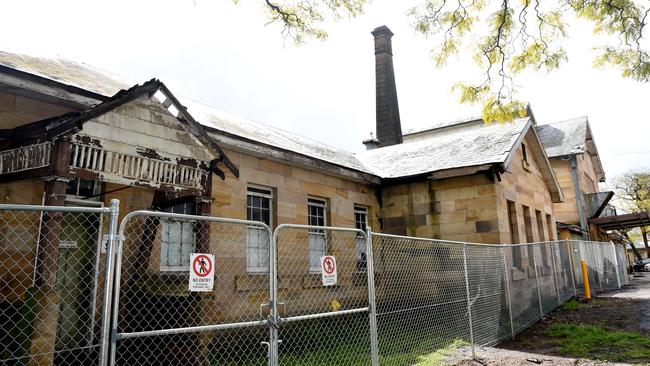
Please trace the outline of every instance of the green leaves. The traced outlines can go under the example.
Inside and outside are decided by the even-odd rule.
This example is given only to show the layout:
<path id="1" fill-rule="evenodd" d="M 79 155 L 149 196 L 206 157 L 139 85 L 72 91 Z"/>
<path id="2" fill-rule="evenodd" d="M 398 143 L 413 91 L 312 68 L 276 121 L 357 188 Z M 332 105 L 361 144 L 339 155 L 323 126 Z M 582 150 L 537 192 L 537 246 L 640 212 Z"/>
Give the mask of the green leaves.
<path id="1" fill-rule="evenodd" d="M 301 44 L 310 39 L 323 40 L 327 38 L 327 32 L 319 25 L 326 20 L 328 16 L 334 19 L 340 19 L 346 16 L 351 17 L 355 17 L 363 13 L 366 4 L 366 0 L 322 0 L 318 1 L 304 0 L 293 1 L 273 0 L 264 0 L 265 6 L 269 19 L 269 23 L 280 23 L 284 27 L 282 33 L 285 37 L 291 38 L 297 44 Z M 236 4 L 240 0 L 234 0 Z"/>
<path id="2" fill-rule="evenodd" d="M 609 66 L 620 70 L 621 76 L 642 82 L 650 82 L 650 53 L 642 44 L 647 35 L 650 7 L 635 0 L 566 0 L 550 3 L 537 0 L 502 0 L 490 3 L 483 0 L 421 0 L 422 4 L 410 10 L 407 14 L 417 32 L 433 39 L 432 57 L 436 67 L 444 67 L 450 57 L 468 49 L 477 67 L 484 70 L 483 77 L 468 84 L 456 84 L 453 89 L 458 92 L 461 103 L 481 104 L 486 122 L 504 122 L 520 116 L 524 103 L 516 100 L 516 77 L 527 71 L 550 72 L 559 68 L 569 59 L 561 43 L 568 35 L 565 15 L 570 14 L 591 22 L 595 34 L 605 36 L 604 41 L 614 36 L 618 42 L 597 48 L 599 52 L 594 62 L 595 67 Z M 368 2 L 364 0 L 263 0 L 271 23 L 283 24 L 283 34 L 299 44 L 309 39 L 325 39 L 328 34 L 320 25 L 329 18 L 355 17 L 361 14 Z"/>

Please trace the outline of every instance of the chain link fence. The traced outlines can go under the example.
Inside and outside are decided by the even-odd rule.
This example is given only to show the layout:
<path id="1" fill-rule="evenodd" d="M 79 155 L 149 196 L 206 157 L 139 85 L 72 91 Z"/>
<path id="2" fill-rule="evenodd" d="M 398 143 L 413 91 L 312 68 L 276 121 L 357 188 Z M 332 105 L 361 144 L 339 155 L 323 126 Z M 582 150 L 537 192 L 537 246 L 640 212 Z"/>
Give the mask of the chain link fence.
<path id="1" fill-rule="evenodd" d="M 128 214 L 120 226 L 121 243 L 116 269 L 113 348 L 112 365 L 265 365 L 267 361 L 269 332 L 266 319 L 270 297 L 270 251 L 271 231 L 267 226 L 259 222 L 160 212 L 138 211 Z M 207 272 L 214 271 L 214 288 L 204 292 L 189 292 L 190 271 L 196 267 L 201 270 L 200 266 L 208 266 Z M 190 263 L 190 253 L 214 255 L 214 259 L 204 263 Z"/>
<path id="2" fill-rule="evenodd" d="M 367 241 L 365 232 L 354 229 L 281 225 L 274 231 L 277 251 L 277 303 L 280 311 L 278 315 L 279 340 L 278 363 L 282 365 L 369 365 L 371 354 L 368 295 L 368 279 L 366 249 Z M 335 272 L 336 280 L 326 284 L 322 276 L 329 271 Z M 333 258 L 331 262 L 325 261 L 325 255 Z"/>
<path id="3" fill-rule="evenodd" d="M 106 313 L 104 298 L 104 290 L 106 263 L 106 233 L 110 231 L 111 218 L 116 219 L 117 213 L 110 208 L 96 207 L 64 207 L 0 205 L 0 365 L 75 365 L 98 364 Z"/>
<path id="4" fill-rule="evenodd" d="M 494 345 L 515 335 L 582 291 L 581 259 L 587 262 L 591 288 L 596 292 L 620 288 L 629 282 L 624 248 L 611 243 L 563 241 L 510 245 L 464 243 L 375 233 L 346 228 L 294 225 L 279 225 L 274 232 L 261 222 L 163 212 L 139 211 L 128 213 L 117 230 L 117 201 L 110 207 L 60 207 L 0 205 L 0 252 L 1 304 L 0 363 L 11 365 L 230 365 L 409 365 L 421 361 L 426 355 L 451 346 Z M 214 287 L 200 293 L 188 290 L 195 255 L 213 255 Z"/>

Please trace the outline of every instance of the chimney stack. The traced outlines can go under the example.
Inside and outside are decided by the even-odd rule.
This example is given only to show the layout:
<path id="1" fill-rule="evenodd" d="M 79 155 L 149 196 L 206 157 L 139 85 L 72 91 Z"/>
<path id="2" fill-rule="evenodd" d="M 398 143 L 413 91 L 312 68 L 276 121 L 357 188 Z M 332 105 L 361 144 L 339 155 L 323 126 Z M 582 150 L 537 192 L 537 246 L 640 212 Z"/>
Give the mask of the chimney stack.
<path id="1" fill-rule="evenodd" d="M 383 147 L 403 143 L 402 134 L 397 95 L 393 65 L 392 54 L 392 46 L 391 39 L 393 34 L 387 26 L 382 26 L 375 29 L 372 33 L 374 37 L 376 70 L 376 137 L 379 142 L 377 147 Z"/>

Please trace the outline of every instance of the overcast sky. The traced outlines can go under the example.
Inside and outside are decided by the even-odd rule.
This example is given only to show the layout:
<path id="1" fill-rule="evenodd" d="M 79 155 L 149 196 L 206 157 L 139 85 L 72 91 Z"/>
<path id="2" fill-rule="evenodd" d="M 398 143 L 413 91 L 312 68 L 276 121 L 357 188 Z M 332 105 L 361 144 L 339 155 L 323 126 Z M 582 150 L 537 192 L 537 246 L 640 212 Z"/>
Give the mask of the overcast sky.
<path id="1" fill-rule="evenodd" d="M 402 126 L 405 131 L 476 114 L 474 109 L 460 104 L 450 89 L 455 82 L 471 78 L 481 72 L 463 57 L 453 60 L 448 67 L 436 70 L 430 57 L 432 41 L 414 33 L 405 12 L 415 1 L 374 0 L 368 7 L 365 16 L 328 25 L 329 39 L 324 42 L 314 41 L 299 47 L 281 37 L 278 26 L 266 26 L 259 0 L 245 0 L 239 6 L 228 0 L 167 0 L 55 1 L 15 0 L 2 2 L 3 19 L 0 23 L 0 49 L 50 56 L 59 56 L 97 66 L 139 83 L 154 77 L 161 79 L 176 93 L 230 112 L 352 151 L 363 150 L 361 142 L 374 130 L 375 100 L 373 39 L 369 31 L 380 25 L 388 25 L 395 34 L 393 41 L 394 59 Z M 650 168 L 650 85 L 622 79 L 616 70 L 592 68 L 591 48 L 595 45 L 589 26 L 576 22 L 569 29 L 572 38 L 565 43 L 570 60 L 560 71 L 547 75 L 526 76 L 518 80 L 523 89 L 522 98 L 531 102 L 539 124 L 585 115 L 589 118 L 608 179 L 631 169 Z"/>

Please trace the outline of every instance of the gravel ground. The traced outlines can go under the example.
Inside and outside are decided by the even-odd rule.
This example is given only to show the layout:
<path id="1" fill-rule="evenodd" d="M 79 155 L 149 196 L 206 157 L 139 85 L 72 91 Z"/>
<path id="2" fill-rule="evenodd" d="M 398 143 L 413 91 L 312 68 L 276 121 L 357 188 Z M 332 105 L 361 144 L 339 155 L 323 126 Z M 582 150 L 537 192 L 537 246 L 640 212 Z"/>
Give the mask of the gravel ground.
<path id="1" fill-rule="evenodd" d="M 462 348 L 451 358 L 447 360 L 447 365 L 462 366 L 500 366 L 504 365 L 511 366 L 533 366 L 537 365 L 570 366 L 628 366 L 631 364 L 603 362 L 591 360 L 570 358 L 555 356 L 544 355 L 533 353 L 502 349 L 493 347 L 477 347 L 475 351 L 478 360 L 471 360 L 471 348 Z"/>

